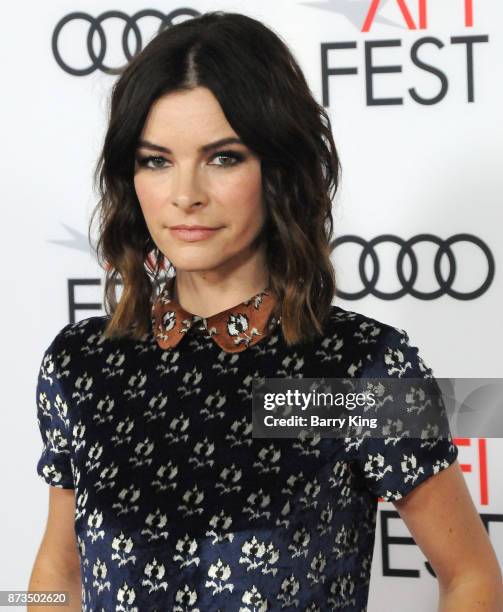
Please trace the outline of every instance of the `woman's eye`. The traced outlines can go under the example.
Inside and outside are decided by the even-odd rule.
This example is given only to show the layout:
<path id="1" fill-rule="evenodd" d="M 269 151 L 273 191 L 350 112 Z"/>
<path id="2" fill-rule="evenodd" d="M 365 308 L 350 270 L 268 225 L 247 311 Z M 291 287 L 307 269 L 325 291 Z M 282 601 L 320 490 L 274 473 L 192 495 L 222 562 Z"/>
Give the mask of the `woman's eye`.
<path id="1" fill-rule="evenodd" d="M 212 156 L 211 160 L 219 159 L 223 160 L 223 163 L 211 164 L 222 167 L 228 167 L 236 165 L 241 162 L 244 158 L 241 154 L 233 151 L 226 151 L 224 152 L 219 152 Z M 151 169 L 160 169 L 165 168 L 164 162 L 166 162 L 165 158 L 158 156 L 147 156 L 145 157 L 139 157 L 138 160 L 139 165 Z"/>
<path id="2" fill-rule="evenodd" d="M 225 163 L 221 164 L 215 164 L 222 166 L 233 166 L 237 164 L 242 161 L 243 157 L 236 152 L 230 151 L 221 152 L 214 155 L 212 159 L 223 158 L 229 160 Z"/>
<path id="3" fill-rule="evenodd" d="M 149 156 L 145 157 L 139 158 L 138 163 L 139 161 L 140 166 L 142 166 L 153 169 L 149 162 L 154 162 L 154 164 L 153 168 L 161 168 L 164 166 L 160 166 L 155 163 L 156 162 L 164 162 L 165 160 L 164 158 L 155 156 Z"/>

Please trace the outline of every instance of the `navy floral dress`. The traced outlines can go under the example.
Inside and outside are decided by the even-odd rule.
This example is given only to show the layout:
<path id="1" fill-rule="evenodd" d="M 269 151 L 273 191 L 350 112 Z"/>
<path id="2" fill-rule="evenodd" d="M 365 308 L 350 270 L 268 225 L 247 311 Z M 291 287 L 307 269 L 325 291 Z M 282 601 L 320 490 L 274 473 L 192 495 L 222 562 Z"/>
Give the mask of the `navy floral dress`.
<path id="1" fill-rule="evenodd" d="M 106 340 L 102 336 L 108 317 L 93 316 L 61 328 L 43 355 L 36 392 L 38 421 L 44 446 L 36 470 L 49 485 L 75 490 L 75 529 L 81 563 L 82 611 L 260 612 L 278 610 L 313 612 L 366 610 L 373 550 L 378 497 L 396 501 L 458 458 L 451 436 L 426 444 L 418 439 L 378 439 L 252 438 L 251 415 L 252 379 L 267 377 L 370 377 L 433 378 L 405 331 L 333 305 L 322 338 L 288 349 L 281 336 L 281 320 L 273 315 L 274 299 L 268 289 L 231 308 L 206 319 L 186 312 L 172 296 L 173 283 L 168 281 L 153 305 L 149 332 L 141 339 Z"/>

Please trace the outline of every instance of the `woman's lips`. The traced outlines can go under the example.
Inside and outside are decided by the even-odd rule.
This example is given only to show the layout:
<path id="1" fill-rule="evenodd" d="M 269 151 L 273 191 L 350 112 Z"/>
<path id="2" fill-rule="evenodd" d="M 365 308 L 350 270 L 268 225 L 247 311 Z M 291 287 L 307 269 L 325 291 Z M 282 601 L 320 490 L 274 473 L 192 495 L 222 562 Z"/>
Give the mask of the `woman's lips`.
<path id="1" fill-rule="evenodd" d="M 181 240 L 189 242 L 197 241 L 206 239 L 215 234 L 220 228 L 214 229 L 169 229 L 173 235 Z"/>

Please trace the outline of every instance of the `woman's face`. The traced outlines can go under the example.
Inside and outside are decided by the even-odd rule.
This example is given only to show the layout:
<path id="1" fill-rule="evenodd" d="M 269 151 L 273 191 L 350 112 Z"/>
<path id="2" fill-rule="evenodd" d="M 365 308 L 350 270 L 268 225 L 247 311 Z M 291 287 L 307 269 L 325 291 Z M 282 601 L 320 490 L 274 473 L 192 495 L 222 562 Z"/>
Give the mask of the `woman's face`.
<path id="1" fill-rule="evenodd" d="M 208 147 L 218 141 L 238 137 L 226 119 L 218 102 L 209 89 L 199 87 L 192 90 L 167 94 L 152 105 L 141 134 L 136 153 L 134 185 L 148 229 L 155 244 L 177 270 L 198 271 L 230 271 L 254 256 L 249 247 L 263 225 L 265 212 L 262 199 L 261 160 L 243 144 L 229 143 Z M 210 227 L 214 229 L 202 237 L 194 231 L 176 232 L 171 228 L 178 225 Z"/>

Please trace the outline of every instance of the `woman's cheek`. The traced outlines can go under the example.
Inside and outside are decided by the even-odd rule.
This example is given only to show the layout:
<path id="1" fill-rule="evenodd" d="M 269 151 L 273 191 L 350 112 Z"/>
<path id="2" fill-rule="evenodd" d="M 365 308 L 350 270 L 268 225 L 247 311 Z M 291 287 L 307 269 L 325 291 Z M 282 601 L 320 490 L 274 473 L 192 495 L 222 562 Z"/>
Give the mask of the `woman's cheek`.
<path id="1" fill-rule="evenodd" d="M 161 206 L 161 193 L 159 189 L 138 181 L 135 185 L 136 194 L 144 215 L 149 222 L 154 223 L 157 218 L 159 218 L 159 214 Z"/>
<path id="2" fill-rule="evenodd" d="M 233 184 L 232 189 L 228 191 L 226 200 L 233 205 L 234 210 L 238 210 L 243 214 L 249 217 L 255 215 L 259 215 L 262 207 L 262 188 L 260 180 L 260 174 L 253 173 L 239 179 Z"/>

